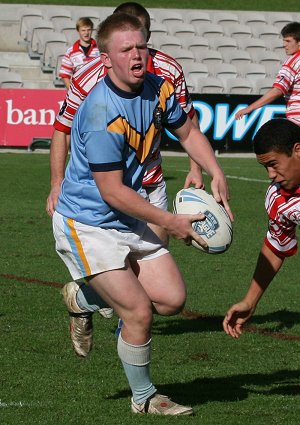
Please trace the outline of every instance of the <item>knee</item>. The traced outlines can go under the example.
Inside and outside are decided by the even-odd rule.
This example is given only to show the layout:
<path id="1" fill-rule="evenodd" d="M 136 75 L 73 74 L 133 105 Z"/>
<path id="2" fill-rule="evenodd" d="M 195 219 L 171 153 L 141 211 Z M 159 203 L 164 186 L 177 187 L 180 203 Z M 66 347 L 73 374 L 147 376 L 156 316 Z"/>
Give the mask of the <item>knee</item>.
<path id="1" fill-rule="evenodd" d="M 181 293 L 183 294 L 172 294 L 172 296 L 167 300 L 166 301 L 164 306 L 162 306 L 164 311 L 163 310 L 161 314 L 168 316 L 173 315 L 180 313 L 183 309 L 185 305 L 186 297 L 186 293 Z"/>

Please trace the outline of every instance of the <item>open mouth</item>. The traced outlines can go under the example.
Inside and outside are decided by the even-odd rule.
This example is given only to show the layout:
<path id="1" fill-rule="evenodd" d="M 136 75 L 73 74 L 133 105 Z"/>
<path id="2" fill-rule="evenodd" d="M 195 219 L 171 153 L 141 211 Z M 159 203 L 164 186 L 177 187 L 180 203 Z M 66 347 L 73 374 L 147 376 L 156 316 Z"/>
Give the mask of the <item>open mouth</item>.
<path id="1" fill-rule="evenodd" d="M 137 64 L 133 65 L 131 69 L 133 72 L 134 76 L 138 77 L 139 78 L 143 76 L 144 76 L 144 72 L 143 67 L 141 64 Z"/>

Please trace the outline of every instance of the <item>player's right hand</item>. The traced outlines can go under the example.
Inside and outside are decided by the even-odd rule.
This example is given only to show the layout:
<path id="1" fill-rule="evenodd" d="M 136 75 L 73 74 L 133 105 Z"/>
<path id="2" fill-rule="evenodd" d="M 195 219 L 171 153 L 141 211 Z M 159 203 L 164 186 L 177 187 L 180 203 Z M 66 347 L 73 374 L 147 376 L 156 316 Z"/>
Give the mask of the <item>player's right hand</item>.
<path id="1" fill-rule="evenodd" d="M 226 333 L 230 336 L 234 338 L 239 338 L 242 333 L 242 328 L 244 324 L 248 321 L 253 314 L 255 310 L 255 308 L 251 306 L 245 301 L 242 301 L 233 305 L 227 312 L 223 321 L 223 328 Z"/>
<path id="2" fill-rule="evenodd" d="M 46 211 L 49 216 L 52 217 L 55 211 L 56 204 L 57 204 L 60 192 L 60 186 L 59 188 L 53 187 L 55 188 L 52 188 L 47 199 L 46 204 Z"/>
<path id="3" fill-rule="evenodd" d="M 201 221 L 206 219 L 206 216 L 203 214 L 173 214 L 171 221 L 166 228 L 167 232 L 174 238 L 179 240 L 183 240 L 186 245 L 190 245 L 193 239 L 206 250 L 208 246 L 206 242 L 192 227 L 192 223 L 196 221 Z"/>

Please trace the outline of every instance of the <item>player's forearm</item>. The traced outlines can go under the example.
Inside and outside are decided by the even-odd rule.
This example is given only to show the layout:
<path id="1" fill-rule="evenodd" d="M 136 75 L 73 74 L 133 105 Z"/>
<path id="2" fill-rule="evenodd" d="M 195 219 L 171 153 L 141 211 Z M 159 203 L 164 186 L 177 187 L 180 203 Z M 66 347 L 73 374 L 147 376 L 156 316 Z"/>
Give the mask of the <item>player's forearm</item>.
<path id="1" fill-rule="evenodd" d="M 208 140 L 205 135 L 199 132 L 196 128 L 192 128 L 190 132 L 188 137 L 181 143 L 183 147 L 193 161 L 202 168 L 213 178 L 216 174 L 221 174 L 222 171 L 216 159 L 215 155 L 211 146 Z"/>
<path id="2" fill-rule="evenodd" d="M 244 300 L 246 302 L 252 307 L 256 308 L 255 307 L 263 295 L 277 273 L 281 267 L 283 262 L 283 258 L 279 257 L 273 252 L 264 244 L 262 248 L 258 258 L 256 267 L 250 286 Z"/>
<path id="3" fill-rule="evenodd" d="M 50 161 L 51 183 L 51 188 L 62 185 L 60 184 L 64 178 L 65 168 L 68 154 L 69 146 L 69 137 L 64 133 L 54 129 L 50 150 Z"/>
<path id="4" fill-rule="evenodd" d="M 271 89 L 265 94 L 256 101 L 249 105 L 247 109 L 251 112 L 272 102 L 283 95 L 283 93 L 277 88 L 274 87 Z"/>

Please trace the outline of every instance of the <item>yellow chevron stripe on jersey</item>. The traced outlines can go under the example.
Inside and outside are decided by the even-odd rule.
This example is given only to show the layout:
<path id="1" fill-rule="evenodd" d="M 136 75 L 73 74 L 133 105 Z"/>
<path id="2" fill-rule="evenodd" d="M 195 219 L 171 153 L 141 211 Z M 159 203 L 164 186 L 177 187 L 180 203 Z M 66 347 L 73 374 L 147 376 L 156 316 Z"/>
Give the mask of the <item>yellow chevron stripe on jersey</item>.
<path id="1" fill-rule="evenodd" d="M 160 105 L 163 111 L 167 110 L 166 109 L 167 103 L 166 103 L 167 101 L 174 92 L 174 86 L 171 85 L 168 81 L 164 80 L 163 83 L 160 88 L 160 92 L 159 97 Z"/>
<path id="2" fill-rule="evenodd" d="M 156 136 L 158 132 L 153 123 L 151 125 L 146 134 L 144 139 L 142 139 L 141 134 L 131 127 L 127 120 L 122 117 L 118 117 L 115 121 L 111 122 L 108 127 L 108 131 L 114 132 L 119 134 L 126 135 L 126 140 L 130 147 L 135 150 L 137 159 L 140 164 L 143 164 L 148 155 L 152 148 L 153 141 Z"/>

